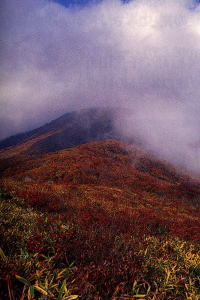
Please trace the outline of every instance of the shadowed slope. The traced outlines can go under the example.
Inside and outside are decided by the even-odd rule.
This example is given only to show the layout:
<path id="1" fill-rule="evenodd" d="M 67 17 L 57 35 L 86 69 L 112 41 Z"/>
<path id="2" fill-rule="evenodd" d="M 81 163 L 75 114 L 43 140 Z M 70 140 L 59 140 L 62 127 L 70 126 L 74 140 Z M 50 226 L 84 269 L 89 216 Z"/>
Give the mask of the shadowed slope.
<path id="1" fill-rule="evenodd" d="M 114 118 L 115 110 L 94 108 L 95 109 L 91 109 L 78 111 L 65 114 L 59 118 L 39 128 L 29 132 L 10 137 L 0 142 L 0 157 L 2 158 L 10 157 L 19 154 L 30 154 L 52 152 L 63 149 L 76 146 L 84 143 L 111 138 L 120 138 L 120 135 L 116 131 L 114 127 Z M 5 148 L 7 148 L 5 153 Z"/>

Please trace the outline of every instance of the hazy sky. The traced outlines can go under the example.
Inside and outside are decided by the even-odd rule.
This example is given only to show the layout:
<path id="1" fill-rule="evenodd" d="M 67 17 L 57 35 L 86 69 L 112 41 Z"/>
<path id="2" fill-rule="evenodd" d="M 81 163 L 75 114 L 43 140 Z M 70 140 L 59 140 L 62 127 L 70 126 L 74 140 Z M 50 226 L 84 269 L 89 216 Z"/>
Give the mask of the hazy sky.
<path id="1" fill-rule="evenodd" d="M 130 136 L 135 132 L 142 137 L 151 148 L 165 157 L 187 161 L 193 166 L 193 157 L 197 161 L 198 153 L 191 150 L 199 140 L 200 116 L 200 9 L 196 1 L 186 0 L 136 0 L 125 3 L 119 0 L 91 1 L 87 0 L 85 5 L 77 5 L 70 7 L 69 2 L 82 2 L 60 0 L 55 2 L 44 0 L 1 0 L 0 5 L 1 16 L 0 23 L 0 35 L 1 39 L 0 56 L 1 63 L 0 74 L 0 138 L 41 125 L 45 122 L 56 117 L 69 110 L 93 106 L 107 106 L 127 107 L 130 113 L 126 118 L 126 124 L 120 124 L 120 130 Z"/>

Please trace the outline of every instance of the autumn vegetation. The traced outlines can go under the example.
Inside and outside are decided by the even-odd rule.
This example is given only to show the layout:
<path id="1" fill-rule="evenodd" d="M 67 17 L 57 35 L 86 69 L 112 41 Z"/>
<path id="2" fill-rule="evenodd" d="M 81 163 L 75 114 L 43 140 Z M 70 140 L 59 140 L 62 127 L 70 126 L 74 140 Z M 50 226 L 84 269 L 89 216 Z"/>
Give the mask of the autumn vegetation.
<path id="1" fill-rule="evenodd" d="M 45 154 L 31 155 L 20 154 L 1 160 L 0 209 L 0 274 L 1 279 L 0 298 L 14 300 L 21 299 L 77 299 L 88 300 L 175 299 L 199 300 L 200 294 L 200 186 L 198 178 L 193 178 L 185 172 L 138 149 L 113 140 L 108 140 L 86 144 L 73 148 Z"/>

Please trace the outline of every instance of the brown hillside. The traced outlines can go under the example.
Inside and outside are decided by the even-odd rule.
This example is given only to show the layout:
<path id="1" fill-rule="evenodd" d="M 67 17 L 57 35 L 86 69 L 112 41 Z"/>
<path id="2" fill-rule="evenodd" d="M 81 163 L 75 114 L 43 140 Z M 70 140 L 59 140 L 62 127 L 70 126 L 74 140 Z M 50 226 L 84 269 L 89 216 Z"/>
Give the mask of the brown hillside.
<path id="1" fill-rule="evenodd" d="M 1 160 L 0 209 L 0 239 L 2 248 L 0 258 L 0 298 L 9 299 L 9 289 L 16 295 L 15 299 L 19 299 L 29 289 L 31 284 L 38 284 L 50 299 L 57 299 L 64 281 L 69 289 L 66 294 L 76 295 L 82 300 L 133 299 L 132 295 L 148 295 L 144 299 L 187 299 L 191 294 L 191 299 L 197 299 L 199 292 L 199 243 L 200 237 L 199 184 L 169 164 L 135 148 L 113 140 L 107 140 L 82 145 L 78 147 L 41 155 L 21 155 Z M 23 277 L 20 283 L 14 275 Z M 37 294 L 39 300 L 44 297 Z M 137 287 L 134 292 L 133 285 Z M 21 283 L 25 282 L 25 288 Z"/>
<path id="2" fill-rule="evenodd" d="M 111 140 L 95 142 L 79 146 L 75 148 L 62 150 L 58 152 L 45 154 L 38 156 L 18 156 L 14 158 L 1 161 L 2 170 L 1 177 L 11 177 L 23 182 L 42 183 L 40 182 L 67 184 L 85 184 L 117 187 L 132 191 L 143 191 L 152 192 L 161 195 L 174 195 L 180 200 L 192 200 L 198 203 L 200 188 L 199 184 L 191 180 L 188 176 L 179 174 L 175 168 L 166 162 L 158 160 L 143 151 L 120 142 Z"/>

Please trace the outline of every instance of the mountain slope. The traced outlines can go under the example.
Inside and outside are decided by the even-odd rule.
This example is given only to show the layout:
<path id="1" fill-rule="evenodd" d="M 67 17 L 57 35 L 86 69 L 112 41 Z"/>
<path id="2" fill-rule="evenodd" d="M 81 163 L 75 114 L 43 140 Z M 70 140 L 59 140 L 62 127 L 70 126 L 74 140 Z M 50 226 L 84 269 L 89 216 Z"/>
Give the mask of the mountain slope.
<path id="1" fill-rule="evenodd" d="M 194 182 L 190 177 L 179 173 L 180 171 L 168 163 L 157 159 L 151 155 L 143 151 L 115 140 L 107 140 L 81 145 L 75 148 L 61 150 L 57 152 L 44 154 L 39 156 L 37 155 L 27 156 L 25 155 L 7 159 L 1 160 L 1 178 L 11 177 L 24 182 L 29 181 L 33 183 L 44 182 L 68 184 L 88 184 L 109 186 L 113 186 L 128 189 L 132 191 L 149 191 L 163 195 L 175 195 L 181 199 L 185 199 L 189 198 L 194 200 L 199 198 L 200 188 L 199 184 Z"/>
<path id="2" fill-rule="evenodd" d="M 135 299 L 141 296 L 146 299 L 197 299 L 199 295 L 199 274 L 200 206 L 200 181 L 188 173 L 140 149 L 122 142 L 123 138 L 116 132 L 114 124 L 114 110 L 82 110 L 64 116 L 31 132 L 13 137 L 1 143 L 0 162 L 0 298 L 8 299 L 12 293 L 12 298 L 19 299 L 26 296 L 30 298 L 30 290 L 34 291 L 36 299 L 43 299 L 40 292 L 50 299 L 57 299 L 61 296 L 73 299 L 91 300 L 118 299 Z M 106 139 L 115 136 L 118 140 Z"/>
<path id="3" fill-rule="evenodd" d="M 58 150 L 76 146 L 88 142 L 112 138 L 121 138 L 114 128 L 114 120 L 115 110 L 104 108 L 106 109 L 93 108 L 69 113 L 65 114 L 59 118 L 39 128 L 29 132 L 10 137 L 0 142 L 0 157 L 10 157 L 19 154 L 31 154 L 51 152 L 58 151 Z M 6 153 L 4 150 L 6 147 Z"/>
<path id="4" fill-rule="evenodd" d="M 200 184 L 171 165 L 152 156 L 139 149 L 114 140 L 98 141 L 51 153 L 28 155 L 24 154 L 1 160 L 0 203 L 0 237 L 1 243 L 0 274 L 0 298 L 9 299 L 8 290 L 18 299 L 26 293 L 30 294 L 28 287 L 40 286 L 47 297 L 57 299 L 63 284 L 67 285 L 66 297 L 77 295 L 82 300 L 131 299 L 143 294 L 148 299 L 197 299 L 199 294 L 199 268 L 200 210 L 199 206 Z M 39 293 L 41 289 L 35 291 L 38 300 L 44 298 Z M 15 275 L 23 277 L 21 282 L 16 279 Z M 28 283 L 23 289 L 22 281 Z"/>
<path id="5" fill-rule="evenodd" d="M 57 213 L 67 213 L 68 207 L 79 215 L 82 210 L 89 211 L 91 206 L 94 201 L 105 210 L 103 214 L 113 214 L 117 209 L 130 218 L 136 218 L 145 232 L 153 221 L 165 226 L 171 232 L 191 240 L 197 236 L 200 225 L 199 215 L 200 201 L 200 183 L 185 174 L 181 174 L 178 169 L 166 162 L 157 159 L 144 151 L 115 140 L 106 140 L 86 144 L 56 152 L 37 155 L 19 155 L 10 159 L 1 160 L 1 170 L 2 188 L 13 192 L 19 197 L 25 199 L 25 203 L 44 212 Z"/>

